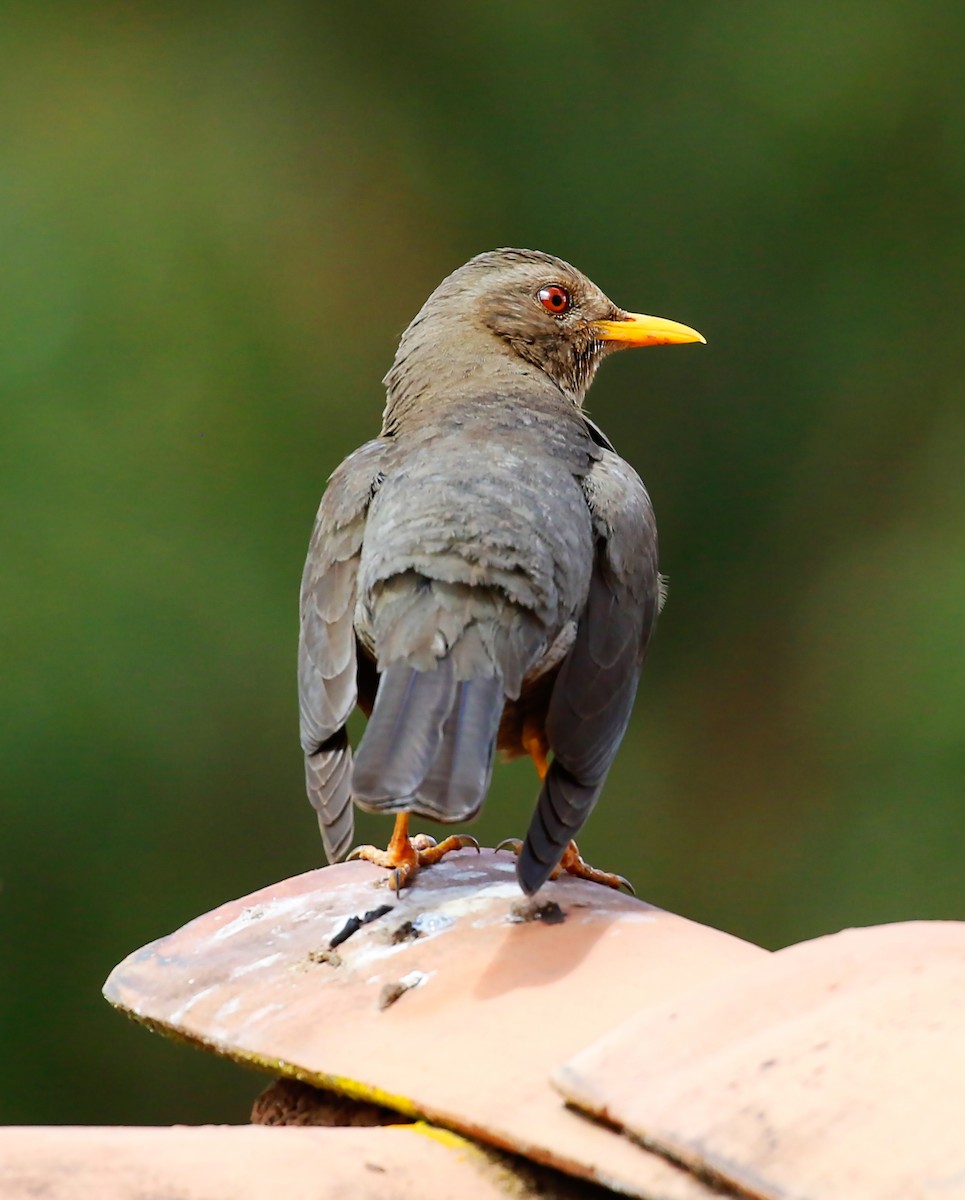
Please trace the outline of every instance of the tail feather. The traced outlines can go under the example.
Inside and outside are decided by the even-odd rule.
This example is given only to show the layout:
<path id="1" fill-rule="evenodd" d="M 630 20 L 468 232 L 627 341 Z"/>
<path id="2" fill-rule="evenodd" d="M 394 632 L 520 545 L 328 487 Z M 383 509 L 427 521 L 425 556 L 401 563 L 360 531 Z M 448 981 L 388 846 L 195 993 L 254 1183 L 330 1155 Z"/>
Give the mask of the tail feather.
<path id="1" fill-rule="evenodd" d="M 492 774 L 497 732 L 505 698 L 502 679 L 497 675 L 458 682 L 453 706 L 443 728 L 441 748 L 419 788 L 411 808 L 422 815 L 444 822 L 465 821 L 474 816 L 484 800 Z"/>
<path id="2" fill-rule="evenodd" d="M 357 752 L 352 777 L 352 793 L 363 808 L 391 811 L 410 807 L 409 803 L 401 803 L 416 792 L 436 758 L 442 741 L 443 727 L 453 706 L 456 684 L 450 659 L 441 659 L 434 671 L 419 671 L 400 662 L 390 665 L 381 676 L 372 714 Z"/>
<path id="3" fill-rule="evenodd" d="M 373 711 L 356 755 L 350 790 L 362 808 L 381 811 L 410 811 L 449 824 L 474 817 L 484 799 L 490 782 L 499 723 L 505 699 L 502 678 L 497 675 L 457 681 L 452 661 L 445 657 L 434 671 L 420 671 L 401 663 L 390 666 L 381 677 Z"/>

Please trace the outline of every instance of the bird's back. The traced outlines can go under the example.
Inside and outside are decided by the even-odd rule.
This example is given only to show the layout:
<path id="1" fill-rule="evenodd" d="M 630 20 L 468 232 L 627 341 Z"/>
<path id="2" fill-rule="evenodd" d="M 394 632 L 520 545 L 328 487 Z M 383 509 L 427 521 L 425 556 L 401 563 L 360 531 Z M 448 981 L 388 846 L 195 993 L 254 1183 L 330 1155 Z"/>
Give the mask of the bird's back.
<path id="1" fill-rule="evenodd" d="M 353 790 L 360 802 L 386 810 L 398 806 L 443 820 L 464 820 L 478 809 L 487 791 L 503 706 L 519 696 L 524 680 L 550 652 L 563 629 L 571 626 L 586 601 L 593 560 L 591 519 L 580 484 L 594 457 L 594 446 L 580 419 L 561 419 L 562 404 L 486 396 L 447 406 L 443 414 L 396 435 L 392 468 L 386 472 L 368 511 L 359 569 L 356 630 L 380 671 L 379 694 L 354 767 Z"/>
<path id="2" fill-rule="evenodd" d="M 383 480 L 368 512 L 359 571 L 357 627 L 380 666 L 407 657 L 414 665 L 432 665 L 425 660 L 438 633 L 452 646 L 453 621 L 436 611 L 439 596 L 448 596 L 466 618 L 466 627 L 487 619 L 510 624 L 515 619 L 540 628 L 548 645 L 559 631 L 584 606 L 594 557 L 590 517 L 579 479 L 589 470 L 596 450 L 577 413 L 562 421 L 549 403 L 521 406 L 518 401 L 485 397 L 448 408 L 443 418 L 398 435 L 393 468 Z M 387 619 L 391 603 L 402 592 L 411 595 L 413 608 L 424 614 L 424 622 L 410 622 L 405 630 L 392 630 Z M 510 695 L 533 663 L 507 663 L 503 668 Z M 428 654 L 440 658 L 437 639 Z"/>

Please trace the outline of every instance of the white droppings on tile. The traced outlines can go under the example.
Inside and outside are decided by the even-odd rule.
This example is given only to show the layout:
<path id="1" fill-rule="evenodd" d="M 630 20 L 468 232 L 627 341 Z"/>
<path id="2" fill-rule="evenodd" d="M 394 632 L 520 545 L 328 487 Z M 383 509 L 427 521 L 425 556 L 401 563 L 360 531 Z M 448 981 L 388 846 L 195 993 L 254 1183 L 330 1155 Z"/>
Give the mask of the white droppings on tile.
<path id="1" fill-rule="evenodd" d="M 417 916 L 411 923 L 421 936 L 429 937 L 441 932 L 455 923 L 455 918 L 443 912 L 427 910 Z"/>
<path id="2" fill-rule="evenodd" d="M 338 948 L 342 959 L 342 968 L 357 972 L 370 968 L 375 964 L 409 950 L 413 944 L 411 940 L 394 943 L 368 939 L 354 944 L 347 942 Z"/>
<path id="3" fill-rule="evenodd" d="M 260 969 L 268 967 L 282 959 L 285 956 L 280 952 L 276 952 L 262 957 L 254 961 L 240 965 L 233 970 L 229 976 L 232 980 Z"/>
<path id="4" fill-rule="evenodd" d="M 229 999 L 217 1009 L 213 1016 L 213 1020 L 220 1023 L 238 1011 L 241 1006 L 241 999 L 240 995 L 235 995 Z"/>
<path id="5" fill-rule="evenodd" d="M 416 970 L 408 973 L 399 980 L 399 984 L 407 990 L 423 986 L 426 984 L 435 972 L 424 972 Z"/>
<path id="6" fill-rule="evenodd" d="M 170 1014 L 170 1023 L 175 1024 L 179 1023 L 188 1012 L 200 1001 L 208 995 L 218 990 L 218 985 L 212 985 L 202 989 L 193 995 L 181 1006 Z"/>
<path id="7" fill-rule="evenodd" d="M 283 1011 L 286 1007 L 284 1004 L 276 1002 L 264 1006 L 252 1012 L 246 1019 L 246 1025 L 254 1025 L 276 1012 Z"/>
<path id="8" fill-rule="evenodd" d="M 230 937 L 245 929 L 254 922 L 270 917 L 277 921 L 280 917 L 293 918 L 292 914 L 311 908 L 314 893 L 309 895 L 270 899 L 258 905 L 242 910 L 238 917 L 223 926 L 211 935 L 212 940 L 219 941 Z"/>

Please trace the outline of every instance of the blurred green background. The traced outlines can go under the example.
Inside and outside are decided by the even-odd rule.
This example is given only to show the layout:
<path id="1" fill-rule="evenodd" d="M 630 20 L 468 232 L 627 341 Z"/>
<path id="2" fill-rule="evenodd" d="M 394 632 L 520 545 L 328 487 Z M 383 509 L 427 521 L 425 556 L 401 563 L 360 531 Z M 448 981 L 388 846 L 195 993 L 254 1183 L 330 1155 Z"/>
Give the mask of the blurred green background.
<path id="1" fill-rule="evenodd" d="M 315 509 L 329 471 L 380 426 L 381 380 L 401 331 L 439 279 L 474 253 L 500 245 L 534 246 L 570 258 L 621 304 L 696 325 L 710 345 L 623 355 L 603 369 L 590 410 L 649 483 L 672 589 L 628 738 L 581 845 L 591 860 L 632 877 L 644 898 L 773 947 L 856 923 L 965 915 L 965 337 L 965 10 L 956 0 L 589 6 L 572 2 L 233 4 L 4 4 L 0 16 L 0 515 L 3 560 L 0 857 L 0 1120 L 23 1122 L 244 1120 L 260 1081 L 240 1069 L 152 1037 L 110 1010 L 98 993 L 104 976 L 125 953 L 221 902 L 322 862 L 313 814 L 304 798 L 294 695 L 298 581 Z M 523 831 L 537 789 L 530 769 L 499 769 L 478 834 L 486 844 Z M 365 819 L 362 837 L 385 838 L 389 822 Z"/>

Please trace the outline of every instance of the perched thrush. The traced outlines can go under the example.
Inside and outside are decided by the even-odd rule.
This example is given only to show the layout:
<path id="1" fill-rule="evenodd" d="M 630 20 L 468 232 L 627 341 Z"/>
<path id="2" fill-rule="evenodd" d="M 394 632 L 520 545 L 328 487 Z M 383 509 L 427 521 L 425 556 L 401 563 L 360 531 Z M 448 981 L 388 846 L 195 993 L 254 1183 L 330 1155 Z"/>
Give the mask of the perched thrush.
<path id="1" fill-rule="evenodd" d="M 661 604 L 655 519 L 645 485 L 581 408 L 601 359 L 618 348 L 705 340 L 686 325 L 620 310 L 587 277 L 560 259 L 533 250 L 503 249 L 474 257 L 441 283 L 406 330 L 389 373 L 381 434 L 348 457 L 332 475 L 318 511 L 302 582 L 299 693 L 307 785 L 330 861 L 344 857 L 353 839 L 353 801 L 364 809 L 399 814 L 389 850 L 356 852 L 394 869 L 396 886 L 467 838 L 408 838 L 408 813 L 452 824 L 474 818 L 485 800 L 497 749 L 509 757 L 530 753 L 543 781 L 535 812 L 518 854 L 517 875 L 524 893 L 533 894 L 560 865 L 611 883 L 618 879 L 586 868 L 571 843 L 597 801 L 629 720 L 642 666 Z M 357 704 L 370 718 L 353 761 L 345 723 Z"/>

